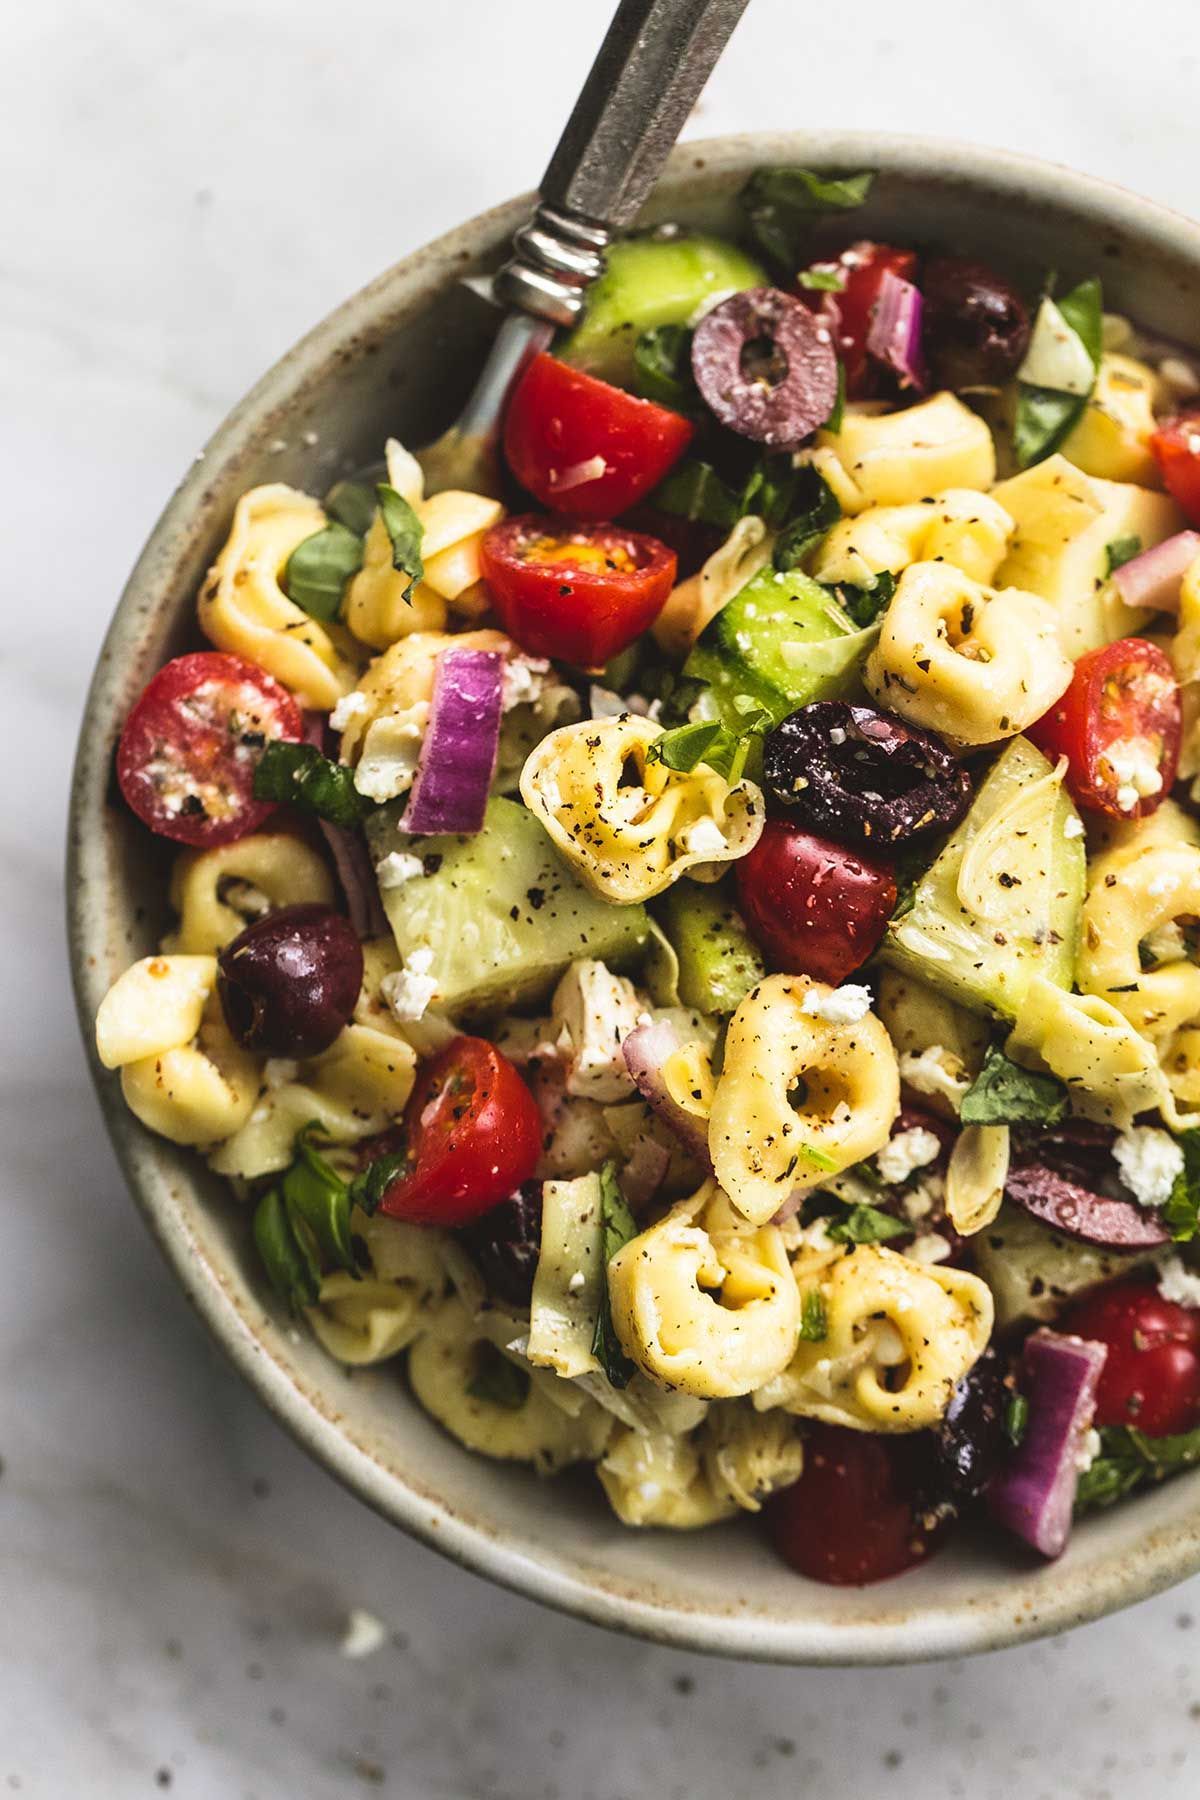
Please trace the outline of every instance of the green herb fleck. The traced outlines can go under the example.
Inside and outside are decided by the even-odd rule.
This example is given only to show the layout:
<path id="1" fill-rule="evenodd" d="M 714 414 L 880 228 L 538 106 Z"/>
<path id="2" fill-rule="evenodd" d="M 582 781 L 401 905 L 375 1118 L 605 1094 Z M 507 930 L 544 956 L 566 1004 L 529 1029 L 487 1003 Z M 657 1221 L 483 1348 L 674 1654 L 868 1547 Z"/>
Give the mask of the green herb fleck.
<path id="1" fill-rule="evenodd" d="M 835 1242 L 858 1244 L 872 1244 L 908 1233 L 912 1229 L 906 1222 L 865 1203 L 858 1203 L 828 1228 L 828 1236 Z"/>
<path id="2" fill-rule="evenodd" d="M 1114 572 L 1140 554 L 1142 550 L 1142 538 L 1137 534 L 1128 534 L 1117 537 L 1105 545 L 1106 578 L 1111 577 Z"/>
<path id="3" fill-rule="evenodd" d="M 1176 1177 L 1160 1216 L 1176 1242 L 1190 1242 L 1196 1235 L 1200 1218 L 1200 1128 L 1179 1133 L 1176 1138 L 1184 1156 L 1184 1167 Z"/>
<path id="4" fill-rule="evenodd" d="M 843 292 L 846 286 L 846 272 L 835 265 L 822 265 L 818 264 L 799 272 L 797 278 L 799 286 L 810 291 Z"/>
<path id="5" fill-rule="evenodd" d="M 814 1342 L 824 1341 L 828 1333 L 827 1311 L 824 1299 L 819 1289 L 811 1289 L 803 1294 L 801 1302 L 801 1319 L 799 1335 L 803 1341 Z"/>
<path id="6" fill-rule="evenodd" d="M 862 630 L 875 623 L 891 602 L 896 590 L 896 577 L 889 571 L 885 570 L 878 573 L 871 585 L 839 584 L 832 590 L 843 608 Z"/>
<path id="7" fill-rule="evenodd" d="M 846 376 L 844 364 L 839 360 L 837 366 L 837 384 L 834 402 L 829 415 L 821 428 L 834 435 L 842 431 L 846 398 Z"/>
<path id="8" fill-rule="evenodd" d="M 981 1072 L 964 1095 L 960 1112 L 961 1123 L 970 1125 L 1019 1124 L 1055 1125 L 1064 1117 L 1067 1109 L 1067 1088 L 1057 1078 L 1027 1070 L 1011 1060 L 994 1044 L 987 1049 Z"/>
<path id="9" fill-rule="evenodd" d="M 1100 1429 L 1101 1452 L 1080 1478 L 1075 1503 L 1077 1512 L 1110 1505 L 1140 1486 L 1158 1482 L 1200 1461 L 1200 1429 L 1176 1435 L 1151 1437 L 1130 1427 L 1116 1426 Z"/>
<path id="10" fill-rule="evenodd" d="M 1013 1447 L 1019 1446 L 1023 1440 L 1027 1431 L 1030 1407 L 1029 1399 L 1023 1393 L 1013 1392 L 1008 1399 L 1004 1416 L 1004 1429 L 1009 1441 Z"/>
<path id="11" fill-rule="evenodd" d="M 527 1400 L 531 1383 L 530 1375 L 489 1342 L 482 1340 L 473 1349 L 474 1371 L 466 1386 L 466 1392 L 475 1398 L 508 1411 L 519 1411 Z"/>

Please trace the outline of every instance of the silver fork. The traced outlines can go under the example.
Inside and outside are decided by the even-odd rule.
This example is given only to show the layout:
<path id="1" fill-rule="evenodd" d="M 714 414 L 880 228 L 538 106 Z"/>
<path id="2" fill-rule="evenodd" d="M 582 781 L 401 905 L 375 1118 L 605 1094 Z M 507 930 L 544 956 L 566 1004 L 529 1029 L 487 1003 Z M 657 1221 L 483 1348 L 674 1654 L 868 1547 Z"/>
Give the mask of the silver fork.
<path id="1" fill-rule="evenodd" d="M 436 441 L 417 453 L 430 492 L 453 487 L 488 493 L 497 492 L 496 445 L 504 401 L 529 358 L 549 344 L 557 328 L 570 326 L 582 311 L 586 287 L 602 270 L 605 249 L 615 231 L 632 224 L 749 0 L 621 0 L 603 43 L 542 179 L 537 211 L 514 236 L 514 254 L 494 276 L 493 295 L 508 308 L 481 374 L 457 421 Z"/>

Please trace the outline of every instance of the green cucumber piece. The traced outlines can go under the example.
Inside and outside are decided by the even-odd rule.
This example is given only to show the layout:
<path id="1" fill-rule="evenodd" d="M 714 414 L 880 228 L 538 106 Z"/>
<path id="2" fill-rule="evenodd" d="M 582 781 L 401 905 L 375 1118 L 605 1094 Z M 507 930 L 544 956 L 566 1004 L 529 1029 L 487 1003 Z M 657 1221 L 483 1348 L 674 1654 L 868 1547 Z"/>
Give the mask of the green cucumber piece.
<path id="1" fill-rule="evenodd" d="M 1067 990 L 1072 986 L 1086 878 L 1085 837 L 1067 835 L 1067 821 L 1079 817 L 1063 786 L 1044 785 L 1021 813 L 1016 810 L 1021 794 L 1050 775 L 1053 767 L 1027 738 L 1017 737 L 1005 746 L 980 788 L 968 814 L 914 888 L 911 907 L 889 925 L 880 954 L 887 961 L 970 1008 L 1013 1019 L 1033 978 L 1039 975 Z M 969 855 L 976 868 L 967 868 L 968 898 L 981 903 L 978 909 L 965 903 L 959 884 Z M 986 846 L 977 843 L 987 831 Z"/>
<path id="2" fill-rule="evenodd" d="M 768 712 L 776 723 L 801 706 L 817 700 L 843 697 L 857 687 L 860 666 L 878 634 L 878 624 L 860 630 L 828 590 L 798 569 L 780 573 L 767 566 L 735 594 L 703 631 L 685 664 L 684 675 L 708 682 L 722 722 L 731 730 L 744 729 L 747 697 Z"/>
<path id="3" fill-rule="evenodd" d="M 769 279 L 762 266 L 730 243 L 698 234 L 667 237 L 643 236 L 618 240 L 606 253 L 605 270 L 588 290 L 583 318 L 555 352 L 563 359 L 616 385 L 632 385 L 634 347 L 641 333 L 666 324 L 686 324 L 703 302 L 712 297 L 767 284 Z"/>
<path id="4" fill-rule="evenodd" d="M 664 902 L 664 924 L 679 962 L 678 991 L 681 1004 L 700 1013 L 722 1015 L 733 1012 L 744 997 L 766 974 L 765 965 L 734 906 L 718 890 L 683 881 L 669 890 Z"/>
<path id="5" fill-rule="evenodd" d="M 489 801 L 482 830 L 471 836 L 412 837 L 397 828 L 405 801 L 391 803 L 370 816 L 365 830 L 375 863 L 392 851 L 404 851 L 422 858 L 426 872 L 380 894 L 402 960 L 421 947 L 434 951 L 429 973 L 438 983 L 433 1005 L 456 1016 L 475 1014 L 542 998 L 573 961 L 590 956 L 615 966 L 631 963 L 650 935 L 649 917 L 642 905 L 612 906 L 586 889 L 559 855 L 540 823 L 522 804 L 496 796 Z"/>

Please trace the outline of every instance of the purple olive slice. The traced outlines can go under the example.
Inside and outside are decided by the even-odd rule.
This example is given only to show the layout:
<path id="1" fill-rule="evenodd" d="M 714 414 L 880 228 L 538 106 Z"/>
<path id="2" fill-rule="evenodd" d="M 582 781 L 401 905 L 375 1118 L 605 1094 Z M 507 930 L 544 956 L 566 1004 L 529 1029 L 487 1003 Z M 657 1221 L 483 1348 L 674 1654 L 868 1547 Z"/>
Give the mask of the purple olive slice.
<path id="1" fill-rule="evenodd" d="M 764 750 L 764 784 L 769 794 L 816 832 L 847 842 L 880 849 L 917 836 L 951 829 L 965 815 L 972 794 L 968 772 L 937 738 L 877 709 L 836 701 L 821 701 L 802 708 L 785 718 L 766 738 Z"/>
<path id="2" fill-rule="evenodd" d="M 1156 1249 L 1172 1241 L 1160 1218 L 1129 1200 L 1102 1196 L 1075 1184 L 1044 1165 L 1032 1164 L 1010 1169 L 1005 1186 L 1006 1197 L 1056 1231 L 1094 1246 L 1129 1253 Z"/>
<path id="3" fill-rule="evenodd" d="M 693 331 L 692 368 L 699 391 L 720 422 L 739 434 L 777 450 L 793 450 L 829 418 L 835 404 L 838 382 L 837 363 L 830 326 L 798 299 L 774 288 L 756 288 L 737 293 L 708 312 Z"/>

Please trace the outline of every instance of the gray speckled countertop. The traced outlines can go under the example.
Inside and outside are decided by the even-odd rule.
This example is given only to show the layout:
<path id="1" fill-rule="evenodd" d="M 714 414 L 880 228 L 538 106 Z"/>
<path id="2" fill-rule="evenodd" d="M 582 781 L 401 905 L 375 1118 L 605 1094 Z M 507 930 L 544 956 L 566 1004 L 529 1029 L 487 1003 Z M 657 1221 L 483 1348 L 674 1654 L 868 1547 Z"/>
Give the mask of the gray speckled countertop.
<path id="1" fill-rule="evenodd" d="M 64 797 L 78 709 L 97 644 L 130 562 L 179 473 L 249 381 L 327 308 L 409 247 L 535 178 L 609 10 L 607 0 L 441 0 L 433 6 L 306 0 L 52 0 L 6 11 L 0 71 L 0 164 L 8 171 L 0 249 L 0 444 L 8 520 L 3 664 L 5 984 L 0 1136 L 3 1274 L 0 1278 L 0 1791 L 40 1797 L 178 1795 L 184 1800 L 322 1800 L 375 1791 L 412 1800 L 670 1800 L 712 1795 L 1073 1800 L 1182 1800 L 1200 1787 L 1200 1581 L 1068 1638 L 971 1662 L 862 1673 L 746 1668 L 629 1643 L 552 1615 L 464 1575 L 385 1527 L 305 1460 L 229 1373 L 171 1285 L 120 1186 L 76 1045 L 59 920 Z M 1200 212 L 1193 136 L 1200 38 L 1192 0 L 1167 0 L 1139 27 L 1120 0 L 1075 9 L 1015 0 L 1001 12 L 944 0 L 843 9 L 756 0 L 692 128 L 701 132 L 813 122 L 954 133 L 1053 155 Z M 348 1611 L 368 1606 L 391 1636 L 362 1661 L 338 1651 Z"/>

